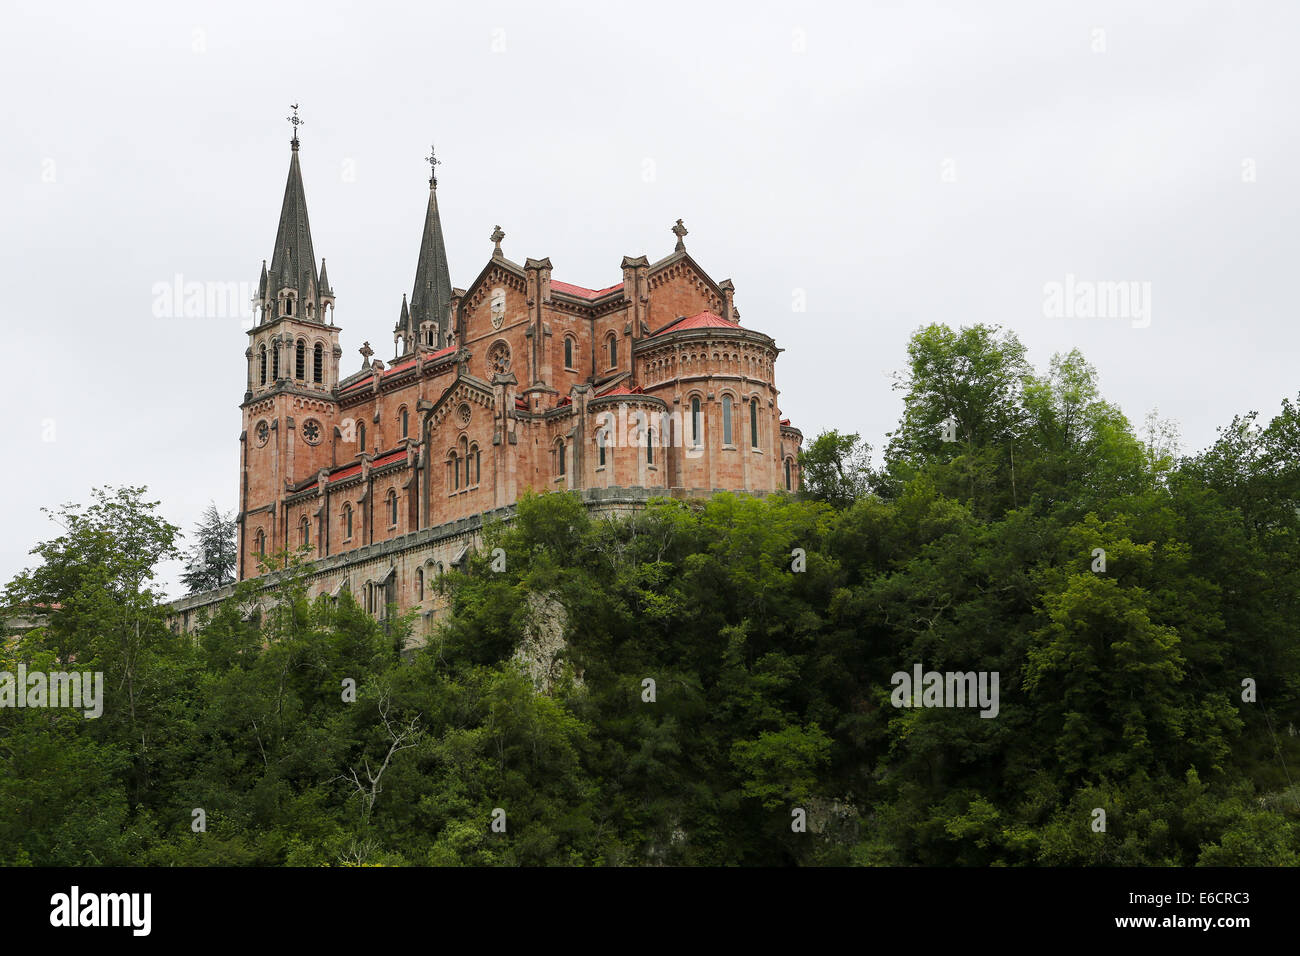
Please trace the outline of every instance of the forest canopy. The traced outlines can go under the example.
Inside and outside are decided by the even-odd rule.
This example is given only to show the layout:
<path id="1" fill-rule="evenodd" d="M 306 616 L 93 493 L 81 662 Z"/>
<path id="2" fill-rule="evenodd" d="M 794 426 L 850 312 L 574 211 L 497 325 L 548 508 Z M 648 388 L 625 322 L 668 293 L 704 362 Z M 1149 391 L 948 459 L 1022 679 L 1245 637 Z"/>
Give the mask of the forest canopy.
<path id="1" fill-rule="evenodd" d="M 657 500 L 628 518 L 594 518 L 573 495 L 527 495 L 510 522 L 490 526 L 477 553 L 438 582 L 442 603 L 424 644 L 416 617 L 374 620 L 347 593 L 308 601 L 304 567 L 290 554 L 259 619 L 246 613 L 258 586 L 245 581 L 194 636 L 174 632 L 154 578 L 159 561 L 178 555 L 178 533 L 141 488 L 107 489 L 55 513 L 63 534 L 34 548 L 39 563 L 6 586 L 5 607 L 39 611 L 37 624 L 2 645 L 0 671 L 103 671 L 103 717 L 62 709 L 0 707 L 0 863 L 7 865 L 823 865 L 1292 865 L 1300 863 L 1300 743 L 1300 395 L 1272 415 L 1237 414 L 1207 450 L 1181 456 L 1174 427 L 1153 417 L 1142 436 L 1100 392 L 1096 370 L 1075 350 L 1035 372 L 1016 336 L 999 328 L 928 326 L 914 335 L 899 382 L 905 411 L 876 465 L 858 433 L 827 431 L 805 445 L 802 493 Z M 897 706 L 896 675 L 923 672 L 998 675 L 996 717 L 969 706 Z"/>

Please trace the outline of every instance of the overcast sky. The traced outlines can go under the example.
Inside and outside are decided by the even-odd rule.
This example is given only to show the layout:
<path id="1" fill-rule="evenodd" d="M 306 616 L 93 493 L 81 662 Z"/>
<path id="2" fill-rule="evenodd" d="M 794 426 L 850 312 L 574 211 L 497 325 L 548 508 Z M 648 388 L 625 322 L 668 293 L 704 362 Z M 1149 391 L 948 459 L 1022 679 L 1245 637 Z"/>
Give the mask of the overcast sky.
<path id="1" fill-rule="evenodd" d="M 906 339 L 922 323 L 997 323 L 1016 331 L 1041 370 L 1055 352 L 1078 346 L 1099 371 L 1102 390 L 1138 426 L 1152 407 L 1181 423 L 1185 451 L 1203 448 L 1236 412 L 1272 413 L 1300 388 L 1296 284 L 1300 188 L 1298 5 L 1287 3 L 748 3 L 92 4 L 7 3 L 0 35 L 0 267 L 6 420 L 0 579 L 31 563 L 30 546 L 58 531 L 38 511 L 107 484 L 146 484 L 170 520 L 190 529 L 208 502 L 235 509 L 247 320 L 235 315 L 157 314 L 160 282 L 253 283 L 272 247 L 289 159 L 288 104 L 301 104 L 301 159 L 316 254 L 327 258 L 348 374 L 358 369 L 363 339 L 388 360 L 401 297 L 412 285 L 427 194 L 429 143 L 437 142 L 440 209 L 454 285 L 468 286 L 491 254 L 491 228 L 500 223 L 510 259 L 550 256 L 556 279 L 599 289 L 619 281 L 621 257 L 670 253 L 674 219 L 685 219 L 688 251 L 717 280 L 732 277 L 743 324 L 776 338 L 781 410 L 811 438 L 826 427 L 859 432 L 879 450 L 902 407 L 886 376 L 904 364 Z M 1077 282 L 1133 282 L 1132 317 L 1050 316 L 1046 288 Z"/>

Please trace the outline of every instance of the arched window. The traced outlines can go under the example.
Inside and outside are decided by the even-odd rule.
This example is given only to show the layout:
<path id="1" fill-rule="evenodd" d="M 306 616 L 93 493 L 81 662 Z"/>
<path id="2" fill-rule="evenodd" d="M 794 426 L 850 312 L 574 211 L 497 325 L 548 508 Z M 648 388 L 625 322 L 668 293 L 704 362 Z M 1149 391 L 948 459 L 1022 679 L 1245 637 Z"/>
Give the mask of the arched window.
<path id="1" fill-rule="evenodd" d="M 396 526 L 398 522 L 398 497 L 395 491 L 389 490 L 387 501 L 390 521 L 390 525 Z"/>
<path id="2" fill-rule="evenodd" d="M 286 315 L 291 316 L 293 315 L 293 298 L 290 296 L 286 298 Z"/>
<path id="3" fill-rule="evenodd" d="M 267 381 L 267 349 L 264 342 L 259 348 L 260 356 L 260 384 L 265 385 Z"/>
<path id="4" fill-rule="evenodd" d="M 300 522 L 300 537 L 302 546 L 306 547 L 310 547 L 310 526 L 309 519 L 304 516 Z"/>
<path id="5" fill-rule="evenodd" d="M 402 407 L 399 414 L 400 422 L 400 430 L 402 438 L 408 438 L 409 417 L 407 407 Z"/>
<path id="6" fill-rule="evenodd" d="M 364 423 L 359 423 L 358 428 L 358 442 L 359 450 L 363 453 L 366 449 L 366 427 Z"/>
<path id="7" fill-rule="evenodd" d="M 353 534 L 353 511 L 350 504 L 345 504 L 343 512 L 344 538 L 349 540 Z"/>
<path id="8" fill-rule="evenodd" d="M 784 464 L 784 471 L 785 487 L 787 491 L 792 490 L 791 461 L 788 457 Z"/>
<path id="9" fill-rule="evenodd" d="M 693 397 L 691 403 L 692 429 L 692 443 L 697 446 L 702 443 L 701 405 L 699 397 Z"/>
<path id="10" fill-rule="evenodd" d="M 272 377 L 277 381 L 280 377 L 280 348 L 278 343 L 274 343 L 272 350 Z"/>
<path id="11" fill-rule="evenodd" d="M 606 438 L 604 429 L 597 430 L 596 440 L 598 448 L 598 467 L 604 467 L 606 463 Z"/>
<path id="12" fill-rule="evenodd" d="M 466 483 L 470 486 L 477 486 L 480 481 L 481 454 L 477 445 L 472 445 L 469 449 L 466 461 Z M 470 472 L 470 463 L 473 462 L 473 476 L 471 481 Z"/>
<path id="13" fill-rule="evenodd" d="M 422 568 L 418 568 L 416 573 L 417 585 L 418 600 L 422 602 L 424 599 L 424 573 Z"/>
<path id="14" fill-rule="evenodd" d="M 258 530 L 255 537 L 254 552 L 255 555 L 265 555 L 265 550 L 266 537 L 264 531 Z"/>
<path id="15" fill-rule="evenodd" d="M 731 395 L 724 395 L 722 399 L 723 435 L 723 445 L 733 445 L 733 405 Z"/>
<path id="16" fill-rule="evenodd" d="M 317 343 L 314 348 L 313 382 L 318 383 L 323 383 L 324 360 L 323 344 Z"/>
<path id="17" fill-rule="evenodd" d="M 611 333 L 607 339 L 609 358 L 609 366 L 612 368 L 617 366 L 617 337 Z"/>
<path id="18" fill-rule="evenodd" d="M 557 459 L 558 467 L 557 472 L 559 476 L 564 476 L 566 472 L 566 446 L 562 439 L 557 442 Z"/>
<path id="19" fill-rule="evenodd" d="M 647 430 L 647 464 L 654 464 L 654 432 L 652 428 Z"/>
<path id="20" fill-rule="evenodd" d="M 299 340 L 296 345 L 295 366 L 295 377 L 299 380 L 304 380 L 305 376 L 306 346 L 304 340 Z"/>
<path id="21" fill-rule="evenodd" d="M 759 448 L 758 433 L 758 398 L 753 398 L 750 402 L 750 419 L 751 447 L 755 448 Z"/>
<path id="22" fill-rule="evenodd" d="M 573 348 L 574 342 L 572 338 L 566 336 L 564 342 L 564 362 L 566 368 L 574 368 L 574 359 Z"/>
<path id="23" fill-rule="evenodd" d="M 450 478 L 450 489 L 453 491 L 458 490 L 460 486 L 460 481 L 459 460 L 454 450 L 449 454 Z"/>

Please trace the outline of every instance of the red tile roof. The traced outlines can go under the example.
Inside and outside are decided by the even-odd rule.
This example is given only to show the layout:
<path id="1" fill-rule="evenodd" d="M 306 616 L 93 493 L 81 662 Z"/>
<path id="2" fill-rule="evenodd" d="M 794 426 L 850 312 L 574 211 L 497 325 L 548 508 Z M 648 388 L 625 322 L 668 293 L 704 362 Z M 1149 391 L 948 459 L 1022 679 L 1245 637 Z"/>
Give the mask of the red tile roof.
<path id="1" fill-rule="evenodd" d="M 585 299 L 594 299 L 623 288 L 622 282 L 600 290 L 594 290 L 553 279 L 550 284 L 553 292 L 558 292 Z"/>
<path id="2" fill-rule="evenodd" d="M 362 467 L 360 463 L 346 466 L 328 476 L 328 483 L 333 484 L 355 476 L 361 473 Z M 406 451 L 403 449 L 383 455 L 372 462 L 372 468 L 378 468 L 406 458 Z M 300 490 L 307 491 L 317 487 L 319 481 L 314 481 Z"/>
<path id="3" fill-rule="evenodd" d="M 791 422 L 791 418 L 780 419 L 780 425 L 785 426 L 790 426 Z"/>
<path id="4" fill-rule="evenodd" d="M 741 327 L 736 324 L 727 321 L 715 313 L 705 310 L 689 317 L 680 317 L 655 331 L 652 335 L 657 335 L 691 329 L 714 327 L 737 329 Z"/>
<path id="5" fill-rule="evenodd" d="M 382 371 L 382 377 L 387 377 L 414 367 L 417 359 L 412 358 Z M 450 354 L 455 351 L 455 347 L 448 347 L 438 351 L 424 354 L 424 359 L 427 362 Z M 371 383 L 374 378 L 364 378 L 345 387 L 340 391 L 345 392 Z"/>
<path id="6" fill-rule="evenodd" d="M 639 395 L 644 394 L 644 389 L 640 385 L 630 390 L 625 383 L 620 383 L 617 387 L 594 397 L 600 398 L 617 395 Z"/>

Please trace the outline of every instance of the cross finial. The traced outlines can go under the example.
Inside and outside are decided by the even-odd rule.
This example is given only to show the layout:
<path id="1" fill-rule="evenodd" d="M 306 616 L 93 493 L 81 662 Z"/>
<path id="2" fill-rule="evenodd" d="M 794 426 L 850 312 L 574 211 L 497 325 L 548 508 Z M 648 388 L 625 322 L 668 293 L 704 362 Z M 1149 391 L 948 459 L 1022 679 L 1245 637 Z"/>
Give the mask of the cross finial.
<path id="1" fill-rule="evenodd" d="M 500 243 L 506 236 L 499 225 L 496 225 L 492 234 L 489 238 L 494 242 L 495 246 L 493 254 L 494 258 L 503 256 Z"/>
<path id="2" fill-rule="evenodd" d="M 431 177 L 430 181 L 431 187 L 436 188 L 437 183 L 436 178 L 436 166 L 442 163 L 436 159 L 436 153 L 435 148 L 431 143 L 431 151 L 429 156 L 424 159 L 431 165 Z"/>
<path id="3" fill-rule="evenodd" d="M 685 252 L 684 237 L 689 233 L 684 225 L 683 220 L 679 218 L 671 231 L 677 236 L 675 251 L 680 252 Z"/>
<path id="4" fill-rule="evenodd" d="M 299 105 L 295 103 L 291 104 L 292 114 L 290 117 L 286 117 L 286 121 L 292 125 L 293 129 L 293 136 L 291 143 L 294 150 L 297 150 L 299 144 L 297 135 L 298 127 L 306 124 L 298 116 Z"/>

